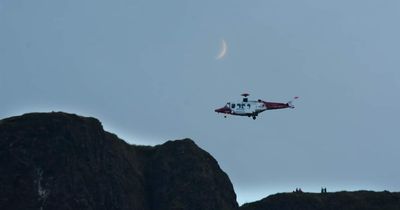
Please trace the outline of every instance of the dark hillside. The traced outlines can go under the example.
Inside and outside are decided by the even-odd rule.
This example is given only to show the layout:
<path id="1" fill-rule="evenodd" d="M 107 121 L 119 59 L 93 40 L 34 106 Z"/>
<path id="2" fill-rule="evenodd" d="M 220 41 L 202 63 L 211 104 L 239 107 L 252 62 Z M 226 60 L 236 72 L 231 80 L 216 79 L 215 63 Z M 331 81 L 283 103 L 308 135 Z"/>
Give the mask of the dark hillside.
<path id="1" fill-rule="evenodd" d="M 400 193 L 381 192 L 363 191 L 358 191 L 356 192 L 346 192 L 324 193 L 283 193 L 272 195 L 259 201 L 246 204 L 240 207 L 240 210 L 400 210 Z"/>
<path id="2" fill-rule="evenodd" d="M 99 120 L 65 113 L 34 113 L 6 119 L 0 121 L 0 209 L 97 209 L 128 209 L 151 210 L 186 209 L 203 209 L 228 210 L 237 208 L 236 197 L 231 183 L 228 177 L 219 167 L 216 161 L 208 153 L 201 149 L 192 140 L 186 140 L 170 142 L 154 147 L 137 146 L 129 145 L 115 135 L 104 131 Z"/>
<path id="3" fill-rule="evenodd" d="M 156 147 L 129 145 L 115 135 L 104 131 L 101 124 L 97 119 L 62 113 L 33 113 L 0 120 L 0 209 L 14 210 L 27 209 L 51 210 L 55 209 L 62 210 L 88 209 L 99 210 L 238 210 L 235 193 L 228 176 L 222 171 L 217 162 L 210 154 L 200 148 L 190 139 L 170 141 Z M 400 210 L 400 193 L 359 191 L 357 192 L 317 193 L 284 193 L 273 195 L 259 201 L 243 205 L 238 209 L 245 210 L 339 210 Z"/>

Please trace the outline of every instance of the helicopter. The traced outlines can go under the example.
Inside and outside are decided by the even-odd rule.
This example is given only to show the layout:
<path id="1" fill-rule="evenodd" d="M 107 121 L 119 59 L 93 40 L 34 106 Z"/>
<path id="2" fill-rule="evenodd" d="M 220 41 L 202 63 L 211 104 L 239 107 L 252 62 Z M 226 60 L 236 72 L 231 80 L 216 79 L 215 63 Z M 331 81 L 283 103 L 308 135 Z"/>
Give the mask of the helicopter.
<path id="1" fill-rule="evenodd" d="M 245 93 L 244 93 L 240 95 L 244 97 L 243 98 L 241 102 L 228 102 L 225 106 L 221 108 L 215 109 L 215 112 L 224 114 L 225 119 L 229 113 L 229 115 L 244 116 L 251 117 L 255 120 L 257 118 L 258 114 L 268 110 L 282 109 L 289 108 L 293 109 L 294 108 L 293 101 L 299 98 L 298 96 L 294 97 L 293 100 L 290 101 L 286 103 L 276 102 L 270 102 L 264 101 L 260 99 L 256 100 L 248 100 L 248 96 L 251 94 Z"/>

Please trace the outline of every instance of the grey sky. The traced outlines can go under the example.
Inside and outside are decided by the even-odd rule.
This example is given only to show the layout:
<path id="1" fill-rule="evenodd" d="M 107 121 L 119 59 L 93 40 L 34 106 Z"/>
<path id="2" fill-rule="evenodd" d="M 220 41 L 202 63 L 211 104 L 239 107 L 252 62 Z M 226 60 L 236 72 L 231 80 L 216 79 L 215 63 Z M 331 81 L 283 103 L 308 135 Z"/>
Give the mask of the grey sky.
<path id="1" fill-rule="evenodd" d="M 133 144 L 158 144 L 170 139 L 189 137 L 215 157 L 232 180 L 240 203 L 255 200 L 275 192 L 290 191 L 300 186 L 304 191 L 318 191 L 322 185 L 331 190 L 353 190 L 360 189 L 400 191 L 399 147 L 400 64 L 399 60 L 400 38 L 400 2 L 395 0 L 326 1 L 322 0 L 288 1 L 227 1 L 178 1 L 120 0 L 116 1 L 94 0 L 0 0 L 0 118 L 36 111 L 66 111 L 99 118 L 107 129 Z M 230 100 L 239 99 L 242 92 L 251 92 L 251 98 L 272 101 L 286 101 L 297 95 L 301 97 L 294 110 L 267 111 L 254 121 L 249 118 L 237 117 L 224 118 L 212 111 Z M 225 59 L 215 60 L 223 38 L 227 41 L 229 49 Z"/>

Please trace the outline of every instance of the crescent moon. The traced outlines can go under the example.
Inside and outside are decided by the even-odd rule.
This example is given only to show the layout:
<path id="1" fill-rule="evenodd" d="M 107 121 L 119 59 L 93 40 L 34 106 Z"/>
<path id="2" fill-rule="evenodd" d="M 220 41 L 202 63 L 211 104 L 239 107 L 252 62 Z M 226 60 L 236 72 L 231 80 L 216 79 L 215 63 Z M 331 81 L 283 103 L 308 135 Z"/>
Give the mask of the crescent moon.
<path id="1" fill-rule="evenodd" d="M 222 44 L 220 52 L 216 58 L 218 60 L 223 59 L 227 52 L 227 44 L 225 40 L 223 38 L 222 43 Z"/>

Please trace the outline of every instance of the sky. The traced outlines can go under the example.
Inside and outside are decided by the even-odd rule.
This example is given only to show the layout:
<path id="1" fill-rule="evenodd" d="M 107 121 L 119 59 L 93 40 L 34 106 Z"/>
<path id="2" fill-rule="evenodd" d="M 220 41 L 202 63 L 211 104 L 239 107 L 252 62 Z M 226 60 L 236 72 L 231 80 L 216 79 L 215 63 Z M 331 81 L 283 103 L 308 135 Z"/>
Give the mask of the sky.
<path id="1" fill-rule="evenodd" d="M 394 0 L 377 1 L 373 0 L 336 1 L 318 0 L 205 0 L 201 1 L 181 0 L 160 1 L 148 0 L 69 0 L 0 0 L 0 119 L 29 112 L 61 111 L 99 118 L 106 130 L 115 133 L 130 144 L 151 145 L 161 144 L 168 140 L 190 138 L 214 157 L 232 181 L 240 204 L 253 201 L 278 192 L 290 192 L 299 187 L 304 191 L 317 192 L 324 186 L 329 191 L 353 190 L 400 191 L 399 147 L 400 81 L 399 37 L 400 1 Z M 249 92 L 250 98 L 276 102 L 285 102 L 298 95 L 295 109 L 276 110 L 264 112 L 256 120 L 234 116 L 226 118 L 213 111 L 229 101 L 241 100 L 240 93 Z M 222 40 L 226 41 L 228 49 L 223 59 L 215 59 L 221 49 Z"/>

